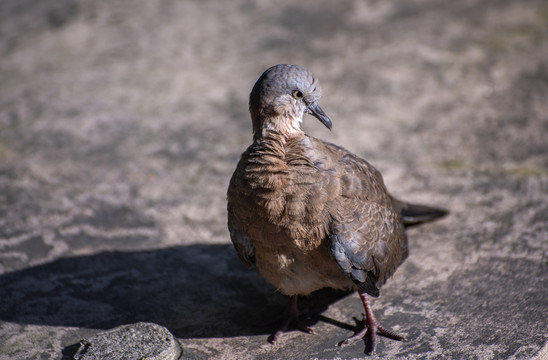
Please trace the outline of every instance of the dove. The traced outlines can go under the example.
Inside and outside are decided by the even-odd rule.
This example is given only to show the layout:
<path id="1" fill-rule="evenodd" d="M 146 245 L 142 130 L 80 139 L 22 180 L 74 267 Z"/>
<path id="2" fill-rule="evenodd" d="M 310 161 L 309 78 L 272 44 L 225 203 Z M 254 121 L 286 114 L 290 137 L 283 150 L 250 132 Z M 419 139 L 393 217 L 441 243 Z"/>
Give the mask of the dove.
<path id="1" fill-rule="evenodd" d="M 280 64 L 267 69 L 256 82 L 250 94 L 249 107 L 252 122 L 253 142 L 243 153 L 231 178 L 227 193 L 228 226 L 232 242 L 241 261 L 249 267 L 255 266 L 263 278 L 291 299 L 279 327 L 269 339 L 276 343 L 283 332 L 294 326 L 307 333 L 313 333 L 312 329 L 304 325 L 299 318 L 298 298 L 323 288 L 357 290 L 364 308 L 363 328 L 338 345 L 345 345 L 361 338 L 368 339 L 373 354 L 378 334 L 396 340 L 405 339 L 380 325 L 372 311 L 369 296 L 378 297 L 382 287 L 408 255 L 408 243 L 405 227 L 440 218 L 448 213 L 445 209 L 403 202 L 390 195 L 379 172 L 371 164 L 341 147 L 305 134 L 301 129 L 304 113 L 315 117 L 328 128 L 332 129 L 332 121 L 318 104 L 321 94 L 319 81 L 310 71 L 297 65 Z"/>

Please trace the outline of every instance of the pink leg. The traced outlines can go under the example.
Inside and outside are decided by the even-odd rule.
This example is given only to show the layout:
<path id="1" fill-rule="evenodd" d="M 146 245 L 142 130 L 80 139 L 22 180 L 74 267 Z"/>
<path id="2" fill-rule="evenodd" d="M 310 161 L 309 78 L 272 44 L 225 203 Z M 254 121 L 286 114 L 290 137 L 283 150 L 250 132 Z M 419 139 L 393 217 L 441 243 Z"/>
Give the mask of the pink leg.
<path id="1" fill-rule="evenodd" d="M 290 324 L 292 324 L 302 331 L 307 333 L 314 334 L 313 330 L 300 322 L 299 317 L 299 313 L 297 305 L 298 298 L 297 294 L 290 297 L 290 301 L 286 310 L 284 314 L 282 322 L 280 326 L 276 332 L 269 337 L 269 341 L 273 344 L 277 342 L 279 338 L 282 333 L 286 332 Z"/>
<path id="2" fill-rule="evenodd" d="M 364 318 L 362 321 L 364 325 L 364 328 L 349 338 L 339 343 L 339 346 L 347 345 L 358 339 L 364 338 L 367 334 L 371 343 L 371 349 L 370 354 L 373 354 L 376 346 L 376 335 L 378 334 L 397 341 L 405 341 L 404 337 L 396 334 L 382 327 L 376 319 L 372 311 L 368 295 L 359 289 L 359 294 L 363 304 L 365 312 Z"/>

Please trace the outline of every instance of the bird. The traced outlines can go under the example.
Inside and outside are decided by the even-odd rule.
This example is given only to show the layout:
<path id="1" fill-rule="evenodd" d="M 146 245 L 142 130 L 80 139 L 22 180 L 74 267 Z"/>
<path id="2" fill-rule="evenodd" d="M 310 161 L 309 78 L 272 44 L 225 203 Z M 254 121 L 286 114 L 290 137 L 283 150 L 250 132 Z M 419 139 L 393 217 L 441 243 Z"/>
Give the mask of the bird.
<path id="1" fill-rule="evenodd" d="M 370 353 L 374 353 L 378 334 L 399 341 L 405 338 L 385 328 L 374 317 L 369 297 L 378 297 L 382 287 L 408 255 L 408 243 L 405 228 L 445 216 L 449 212 L 441 208 L 408 203 L 391 196 L 384 183 L 382 175 L 368 162 L 342 147 L 305 134 L 301 128 L 304 115 L 311 114 L 330 130 L 333 123 L 320 106 L 321 90 L 318 78 L 300 65 L 280 64 L 268 68 L 255 83 L 249 97 L 249 109 L 252 121 L 253 141 L 241 156 L 229 183 L 227 194 L 227 223 L 232 242 L 240 260 L 249 267 L 255 266 L 263 278 L 289 297 L 289 303 L 279 327 L 269 338 L 272 343 L 278 342 L 281 335 L 293 326 L 307 333 L 314 332 L 299 319 L 298 298 L 323 288 L 357 291 L 365 311 L 361 329 L 338 345 L 346 345 L 362 338 L 369 343 Z"/>

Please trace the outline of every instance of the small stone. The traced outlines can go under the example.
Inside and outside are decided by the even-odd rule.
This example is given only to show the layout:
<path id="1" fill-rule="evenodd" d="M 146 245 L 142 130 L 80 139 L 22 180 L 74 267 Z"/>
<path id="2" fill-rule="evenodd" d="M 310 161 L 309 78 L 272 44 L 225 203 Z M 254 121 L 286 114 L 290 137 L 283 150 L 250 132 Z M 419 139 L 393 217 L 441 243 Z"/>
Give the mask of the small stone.
<path id="1" fill-rule="evenodd" d="M 145 359 L 150 360 L 175 360 L 179 358 L 182 352 L 179 344 L 173 335 L 165 328 L 156 324 L 150 323 L 140 322 L 133 324 L 120 326 L 110 330 L 96 334 L 95 336 L 80 341 L 80 346 L 74 357 L 75 360 L 98 360 L 102 359 L 119 360 L 141 360 Z"/>

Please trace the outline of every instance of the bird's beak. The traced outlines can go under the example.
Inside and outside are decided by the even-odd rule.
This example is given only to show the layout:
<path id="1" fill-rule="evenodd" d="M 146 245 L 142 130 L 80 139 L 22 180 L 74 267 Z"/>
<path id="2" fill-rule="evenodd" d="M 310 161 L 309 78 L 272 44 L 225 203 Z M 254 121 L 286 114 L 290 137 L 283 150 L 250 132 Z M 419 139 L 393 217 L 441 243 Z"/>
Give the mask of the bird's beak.
<path id="1" fill-rule="evenodd" d="M 328 129 L 332 129 L 332 123 L 328 116 L 325 113 L 317 103 L 318 102 L 311 102 L 311 103 L 307 105 L 306 110 L 307 113 L 312 115 L 321 121 Z"/>

